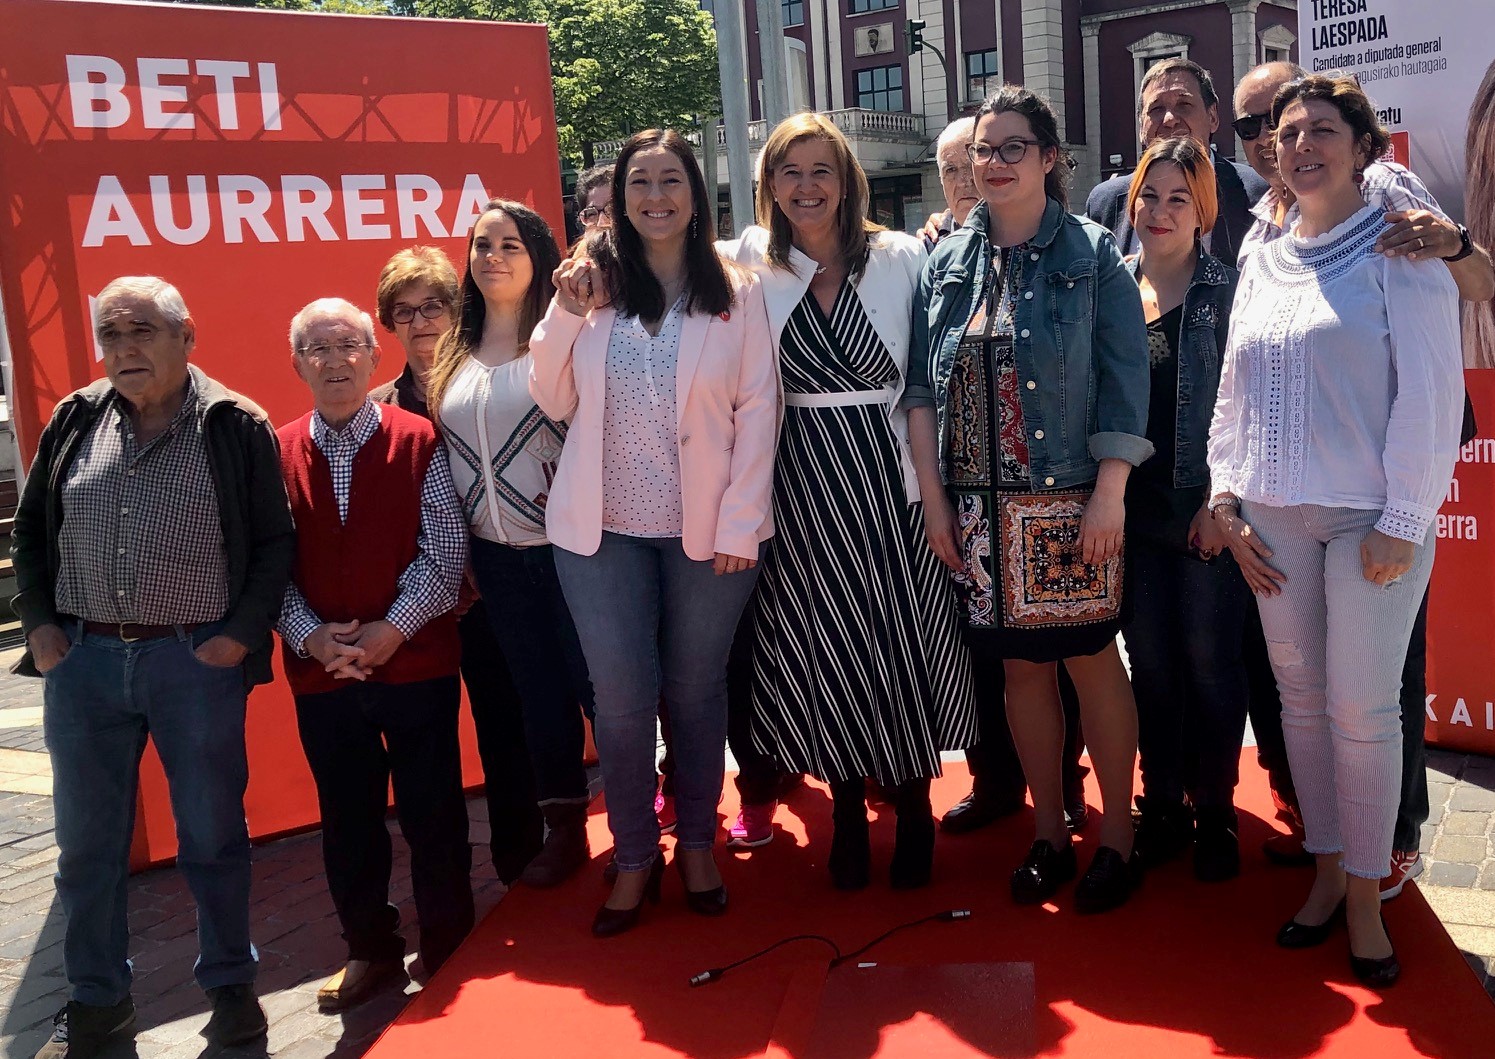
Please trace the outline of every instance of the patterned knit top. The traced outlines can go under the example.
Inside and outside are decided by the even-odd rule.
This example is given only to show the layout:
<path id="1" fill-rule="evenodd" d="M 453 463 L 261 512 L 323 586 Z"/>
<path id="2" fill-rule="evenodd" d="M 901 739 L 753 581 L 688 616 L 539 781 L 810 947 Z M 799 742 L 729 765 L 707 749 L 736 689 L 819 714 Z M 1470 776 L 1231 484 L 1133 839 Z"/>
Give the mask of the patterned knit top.
<path id="1" fill-rule="evenodd" d="M 1318 505 L 1382 511 L 1377 528 L 1387 535 L 1414 542 L 1424 541 L 1447 489 L 1458 447 L 1463 386 L 1457 291 L 1443 263 L 1380 256 L 1372 249 L 1384 225 L 1381 208 L 1369 205 L 1321 237 L 1303 238 L 1294 231 L 1253 252 L 1243 263 L 1209 444 L 1212 490 L 1270 506 Z"/>

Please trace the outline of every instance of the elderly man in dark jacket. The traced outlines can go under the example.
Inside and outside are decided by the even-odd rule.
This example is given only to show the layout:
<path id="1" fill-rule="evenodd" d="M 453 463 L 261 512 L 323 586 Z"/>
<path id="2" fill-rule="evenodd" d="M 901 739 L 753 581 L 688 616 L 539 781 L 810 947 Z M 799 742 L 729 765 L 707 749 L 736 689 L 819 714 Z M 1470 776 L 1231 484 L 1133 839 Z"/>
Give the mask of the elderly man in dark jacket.
<path id="1" fill-rule="evenodd" d="M 248 774 L 244 730 L 247 689 L 270 680 L 270 633 L 291 569 L 296 541 L 273 431 L 261 409 L 187 364 L 195 342 L 195 324 L 175 287 L 155 277 L 126 277 L 110 282 L 98 296 L 94 323 L 107 377 L 64 398 L 45 429 L 16 514 L 12 546 L 19 591 L 12 605 L 21 618 L 29 650 L 17 671 L 44 677 L 44 726 L 53 769 L 59 896 L 67 920 L 63 958 L 72 993 L 38 1059 L 88 1059 L 134 1026 L 126 914 L 126 884 L 141 753 L 149 733 L 168 778 L 179 843 L 178 862 L 197 903 L 200 951 L 195 975 L 214 1005 L 205 1033 L 217 1045 L 241 1044 L 264 1034 L 267 1022 L 252 989 L 258 961 L 249 936 L 250 855 L 243 803 Z"/>

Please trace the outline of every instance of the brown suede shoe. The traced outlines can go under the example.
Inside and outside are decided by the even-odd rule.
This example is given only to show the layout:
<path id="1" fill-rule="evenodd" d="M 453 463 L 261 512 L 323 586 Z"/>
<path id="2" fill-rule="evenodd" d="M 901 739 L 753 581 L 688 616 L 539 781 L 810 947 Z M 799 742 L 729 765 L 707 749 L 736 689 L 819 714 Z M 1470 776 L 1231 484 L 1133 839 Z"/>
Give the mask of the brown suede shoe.
<path id="1" fill-rule="evenodd" d="M 319 1010 L 330 1013 L 344 1011 L 361 1003 L 369 998 L 383 986 L 393 980 L 405 976 L 404 960 L 357 961 L 351 959 L 346 966 L 330 978 L 318 991 L 317 997 Z"/>

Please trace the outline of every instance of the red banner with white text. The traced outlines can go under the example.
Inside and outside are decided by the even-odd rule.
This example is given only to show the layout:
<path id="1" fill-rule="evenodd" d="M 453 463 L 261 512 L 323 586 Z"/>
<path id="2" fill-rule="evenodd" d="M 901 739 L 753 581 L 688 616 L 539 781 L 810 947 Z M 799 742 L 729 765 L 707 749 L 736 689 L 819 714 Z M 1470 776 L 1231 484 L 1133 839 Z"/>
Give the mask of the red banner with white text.
<path id="1" fill-rule="evenodd" d="M 377 274 L 392 252 L 414 243 L 441 246 L 461 268 L 467 232 L 485 202 L 495 195 L 529 202 L 562 233 L 559 167 L 545 27 L 63 0 L 4 0 L 0 53 L 0 279 L 11 368 L 8 392 L 26 460 L 57 399 L 104 373 L 91 335 L 90 296 L 117 275 L 159 274 L 180 288 L 198 329 L 193 361 L 210 375 L 261 404 L 278 426 L 307 411 L 311 398 L 290 365 L 287 335 L 291 315 L 314 298 L 338 295 L 372 312 Z M 316 823 L 316 800 L 300 749 L 289 690 L 281 681 L 253 693 L 249 706 L 250 785 L 247 808 L 253 834 L 264 835 Z M 170 857 L 176 847 L 160 766 L 152 759 L 144 770 L 136 864 Z M 402 361 L 399 345 L 383 333 L 381 380 L 395 375 Z M 470 725 L 464 721 L 464 757 L 469 779 L 480 779 Z"/>

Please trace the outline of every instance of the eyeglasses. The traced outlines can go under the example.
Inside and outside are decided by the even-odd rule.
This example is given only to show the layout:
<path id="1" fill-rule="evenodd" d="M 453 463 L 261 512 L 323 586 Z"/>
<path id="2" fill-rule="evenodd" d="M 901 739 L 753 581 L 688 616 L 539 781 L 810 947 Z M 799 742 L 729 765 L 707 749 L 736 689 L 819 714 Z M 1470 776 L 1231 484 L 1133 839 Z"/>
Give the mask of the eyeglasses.
<path id="1" fill-rule="evenodd" d="M 1031 146 L 1042 146 L 1042 141 L 1030 139 L 1013 138 L 996 145 L 978 141 L 967 146 L 967 151 L 974 164 L 981 165 L 989 164 L 995 154 L 1005 164 L 1014 165 L 1022 161 Z"/>
<path id="2" fill-rule="evenodd" d="M 605 207 L 587 207 L 581 210 L 579 216 L 584 226 L 594 225 L 604 218 L 611 219 L 612 213 L 610 205 Z"/>
<path id="3" fill-rule="evenodd" d="M 1235 131 L 1242 141 L 1254 140 L 1260 136 L 1264 130 L 1270 130 L 1268 122 L 1270 117 L 1269 113 L 1243 115 L 1233 120 L 1232 126 Z"/>
<path id="4" fill-rule="evenodd" d="M 417 312 L 425 319 L 434 320 L 449 312 L 447 303 L 439 299 L 430 299 L 417 306 L 411 306 L 407 304 L 398 305 L 390 311 L 390 316 L 393 322 L 403 324 L 413 321 Z"/>
<path id="5" fill-rule="evenodd" d="M 315 362 L 326 362 L 335 353 L 347 361 L 355 361 L 361 356 L 363 351 L 370 348 L 370 343 L 360 339 L 347 339 L 332 343 L 322 343 L 302 347 L 296 351 L 304 357 Z"/>

